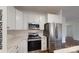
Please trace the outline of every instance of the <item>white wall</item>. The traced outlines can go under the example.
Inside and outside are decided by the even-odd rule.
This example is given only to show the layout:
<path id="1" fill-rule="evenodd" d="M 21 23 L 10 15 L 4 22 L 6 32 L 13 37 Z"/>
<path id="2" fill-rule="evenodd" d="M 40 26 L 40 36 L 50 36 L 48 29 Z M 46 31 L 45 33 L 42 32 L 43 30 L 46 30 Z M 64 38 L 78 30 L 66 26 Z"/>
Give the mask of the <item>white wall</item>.
<path id="1" fill-rule="evenodd" d="M 62 42 L 65 43 L 66 42 L 65 39 L 67 32 L 66 28 L 67 30 L 66 25 L 66 20 L 64 16 L 62 19 Z"/>
<path id="2" fill-rule="evenodd" d="M 70 36 L 72 36 L 75 40 L 79 40 L 79 21 L 75 20 L 67 20 L 67 23 L 69 23 L 71 27 L 67 29 L 68 31 L 67 32 L 68 34 L 66 35 L 70 34 Z M 71 32 L 69 32 L 70 30 L 71 28 Z"/>

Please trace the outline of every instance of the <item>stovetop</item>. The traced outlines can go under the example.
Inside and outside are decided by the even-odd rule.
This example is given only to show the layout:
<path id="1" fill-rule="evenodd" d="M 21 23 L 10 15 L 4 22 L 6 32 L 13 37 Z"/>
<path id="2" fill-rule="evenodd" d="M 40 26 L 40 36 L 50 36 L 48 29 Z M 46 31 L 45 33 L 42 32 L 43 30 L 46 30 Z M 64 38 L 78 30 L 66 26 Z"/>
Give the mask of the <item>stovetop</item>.
<path id="1" fill-rule="evenodd" d="M 28 37 L 28 39 L 41 39 L 41 37 Z"/>
<path id="2" fill-rule="evenodd" d="M 28 35 L 28 39 L 41 39 L 41 37 L 36 33 L 32 33 Z"/>

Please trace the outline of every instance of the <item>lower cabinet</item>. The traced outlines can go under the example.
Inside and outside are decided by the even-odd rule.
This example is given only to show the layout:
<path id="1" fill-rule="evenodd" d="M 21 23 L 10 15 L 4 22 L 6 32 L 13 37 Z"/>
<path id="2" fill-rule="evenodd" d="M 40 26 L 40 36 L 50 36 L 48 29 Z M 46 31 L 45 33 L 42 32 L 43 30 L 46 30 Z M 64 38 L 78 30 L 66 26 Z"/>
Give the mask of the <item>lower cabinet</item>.
<path id="1" fill-rule="evenodd" d="M 8 53 L 16 53 L 17 51 L 17 46 L 14 46 L 10 47 L 10 49 L 8 49 Z"/>
<path id="2" fill-rule="evenodd" d="M 26 40 L 22 40 L 17 46 L 17 53 L 27 53 L 28 52 L 27 49 L 27 40 L 25 39 Z"/>
<path id="3" fill-rule="evenodd" d="M 23 30 L 23 22 L 24 24 L 23 19 L 23 12 L 16 9 L 16 17 L 15 21 L 16 25 L 15 27 L 17 28 L 14 29 L 19 30 Z"/>
<path id="4" fill-rule="evenodd" d="M 41 50 L 47 50 L 47 40 L 45 36 L 43 38 L 42 36 L 41 45 L 42 45 Z"/>

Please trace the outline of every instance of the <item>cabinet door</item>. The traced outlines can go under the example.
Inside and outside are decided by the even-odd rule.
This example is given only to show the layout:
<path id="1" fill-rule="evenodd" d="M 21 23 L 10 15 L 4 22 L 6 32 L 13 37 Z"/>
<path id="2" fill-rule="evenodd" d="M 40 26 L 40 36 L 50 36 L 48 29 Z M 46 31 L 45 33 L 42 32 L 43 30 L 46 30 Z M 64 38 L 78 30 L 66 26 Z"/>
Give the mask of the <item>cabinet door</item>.
<path id="1" fill-rule="evenodd" d="M 27 40 L 22 40 L 18 45 L 17 52 L 20 53 L 27 53 L 28 52 L 27 49 Z"/>
<path id="2" fill-rule="evenodd" d="M 13 46 L 9 48 L 7 52 L 10 53 L 17 53 L 18 51 L 17 50 L 17 46 Z"/>
<path id="3" fill-rule="evenodd" d="M 41 45 L 42 47 L 41 46 L 42 50 L 47 50 L 47 41 L 46 37 L 42 37 L 42 38 L 41 42 L 42 41 Z"/>
<path id="4" fill-rule="evenodd" d="M 16 30 L 22 30 L 23 28 L 23 13 L 19 10 L 16 9 Z"/>
<path id="5" fill-rule="evenodd" d="M 15 12 L 15 8 L 13 7 L 9 7 L 11 6 L 7 7 L 7 11 L 8 19 L 7 24 L 8 22 L 8 27 L 7 25 L 8 30 L 14 30 L 15 28 L 15 20 L 16 20 L 15 16 L 16 16 Z"/>
<path id="6" fill-rule="evenodd" d="M 35 14 L 31 16 L 32 18 L 32 23 L 39 24 L 40 24 L 40 15 L 39 14 Z M 31 23 L 31 20 L 30 21 Z"/>
<path id="7" fill-rule="evenodd" d="M 24 23 L 23 24 L 24 30 L 27 30 L 28 29 L 28 25 L 29 17 L 29 13 L 22 13 L 24 14 L 23 18 L 24 16 Z"/>
<path id="8" fill-rule="evenodd" d="M 62 23 L 62 17 L 60 15 L 52 14 L 48 14 L 48 23 Z"/>
<path id="9" fill-rule="evenodd" d="M 46 19 L 45 15 L 40 15 L 40 24 L 39 22 L 40 26 L 40 29 L 43 30 L 44 29 L 44 25 L 46 21 Z"/>

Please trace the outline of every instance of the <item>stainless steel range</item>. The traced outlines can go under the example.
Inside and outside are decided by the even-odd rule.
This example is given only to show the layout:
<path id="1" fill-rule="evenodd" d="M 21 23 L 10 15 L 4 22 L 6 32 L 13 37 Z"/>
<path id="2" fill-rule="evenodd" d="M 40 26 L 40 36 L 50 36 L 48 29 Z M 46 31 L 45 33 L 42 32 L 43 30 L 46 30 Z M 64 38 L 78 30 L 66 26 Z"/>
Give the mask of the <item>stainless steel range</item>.
<path id="1" fill-rule="evenodd" d="M 41 38 L 38 33 L 29 33 L 28 38 L 28 52 L 31 51 L 41 50 Z"/>

